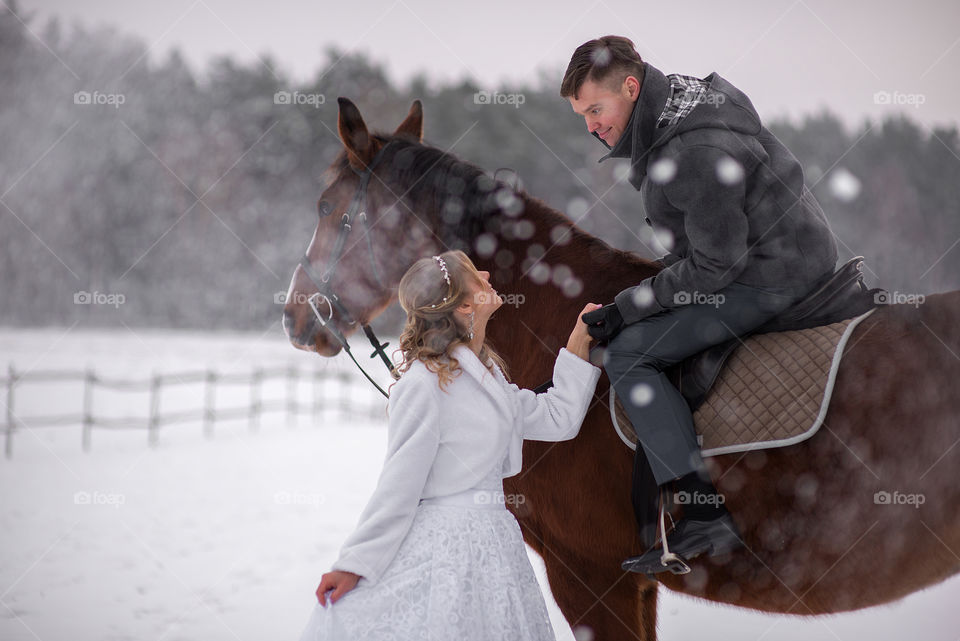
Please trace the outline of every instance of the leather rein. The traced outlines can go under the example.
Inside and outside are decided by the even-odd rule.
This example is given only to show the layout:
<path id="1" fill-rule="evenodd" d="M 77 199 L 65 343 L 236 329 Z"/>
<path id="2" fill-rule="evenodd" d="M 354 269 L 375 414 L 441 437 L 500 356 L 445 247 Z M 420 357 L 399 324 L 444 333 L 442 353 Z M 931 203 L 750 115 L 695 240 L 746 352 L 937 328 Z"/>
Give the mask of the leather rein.
<path id="1" fill-rule="evenodd" d="M 353 355 L 347 339 L 332 320 L 335 312 L 349 325 L 356 325 L 356 321 L 342 303 L 330 284 L 335 273 L 348 235 L 352 229 L 355 220 L 363 224 L 368 252 L 375 279 L 380 286 L 385 287 L 376 266 L 375 253 L 371 242 L 369 221 L 366 211 L 367 188 L 374 169 L 382 159 L 384 152 L 390 143 L 386 143 L 378 152 L 364 170 L 360 171 L 351 165 L 351 169 L 360 176 L 360 182 L 346 212 L 342 215 L 338 235 L 327 265 L 320 276 L 313 269 L 309 257 L 305 254 L 299 262 L 309 280 L 318 291 L 308 298 L 308 302 L 320 325 L 336 339 L 364 375 L 384 397 L 390 397 L 366 371 Z M 362 324 L 362 328 L 374 349 L 369 358 L 376 358 L 378 354 L 383 362 L 392 375 L 395 368 L 384 350 L 390 343 L 381 343 L 369 324 Z"/>

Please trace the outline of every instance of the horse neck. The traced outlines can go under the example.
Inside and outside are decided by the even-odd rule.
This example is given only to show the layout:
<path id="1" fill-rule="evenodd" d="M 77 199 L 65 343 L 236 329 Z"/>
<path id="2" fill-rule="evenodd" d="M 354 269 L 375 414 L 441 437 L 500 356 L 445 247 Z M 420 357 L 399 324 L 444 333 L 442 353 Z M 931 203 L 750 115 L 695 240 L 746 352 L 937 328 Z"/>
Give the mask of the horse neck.
<path id="1" fill-rule="evenodd" d="M 579 313 L 588 302 L 608 304 L 618 292 L 655 273 L 656 267 L 637 256 L 611 247 L 603 241 L 581 230 L 568 218 L 537 199 L 521 192 L 524 208 L 522 213 L 514 217 L 497 211 L 493 227 L 501 229 L 494 254 L 486 257 L 478 256 L 476 239 L 469 243 L 471 257 L 479 269 L 489 271 L 493 286 L 506 301 L 490 324 L 487 336 L 508 363 L 512 380 L 526 386 L 534 386 L 543 381 L 538 378 L 548 377 L 553 362 L 547 357 L 565 346 Z M 521 239 L 503 231 L 510 225 L 519 220 L 530 221 L 535 226 L 532 237 Z M 565 267 L 570 270 L 570 278 L 578 280 L 581 286 L 558 284 L 554 280 L 554 274 L 562 275 Z M 496 258 L 498 252 L 508 252 L 514 259 L 509 267 L 499 267 Z M 569 235 L 567 242 L 556 242 L 558 226 Z"/>

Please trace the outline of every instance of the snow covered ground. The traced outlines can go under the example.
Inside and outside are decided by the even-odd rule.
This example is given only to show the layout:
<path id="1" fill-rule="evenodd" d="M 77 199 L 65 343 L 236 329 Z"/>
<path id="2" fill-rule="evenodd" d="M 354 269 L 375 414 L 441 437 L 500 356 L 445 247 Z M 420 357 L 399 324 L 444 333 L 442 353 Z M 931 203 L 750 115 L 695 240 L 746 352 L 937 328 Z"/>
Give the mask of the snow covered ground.
<path id="1" fill-rule="evenodd" d="M 14 441 L 14 457 L 0 462 L 0 639 L 7 641 L 232 640 L 297 639 L 315 602 L 314 589 L 354 524 L 376 482 L 385 449 L 385 421 L 331 413 L 315 418 L 303 415 L 288 424 L 283 414 L 265 415 L 258 432 L 250 433 L 245 420 L 217 424 L 214 439 L 205 438 L 198 423 L 162 427 L 158 447 L 149 449 L 145 430 L 94 431 L 90 454 L 80 451 L 80 426 L 21 429 Z M 0 330 L 0 368 L 12 361 L 20 370 L 94 366 L 99 372 L 133 376 L 212 365 L 224 371 L 248 371 L 254 365 L 296 364 L 303 369 L 349 370 L 346 359 L 323 360 L 291 349 L 277 326 L 268 334 L 50 330 L 36 331 Z M 960 577 L 890 605 L 845 615 L 814 619 L 769 616 L 696 600 L 664 590 L 659 604 L 660 638 L 666 640 L 700 637 L 767 640 L 847 639 L 954 641 L 960 636 Z M 77 411 L 75 390 L 17 395 L 16 413 L 29 425 L 29 416 Z M 100 405 L 131 404 L 122 414 L 145 413 L 145 399 L 97 398 Z M 574 639 L 547 591 L 557 639 Z M 542 584 L 546 586 L 538 556 L 530 553 Z M 236 405 L 245 403 L 245 393 L 236 391 Z"/>

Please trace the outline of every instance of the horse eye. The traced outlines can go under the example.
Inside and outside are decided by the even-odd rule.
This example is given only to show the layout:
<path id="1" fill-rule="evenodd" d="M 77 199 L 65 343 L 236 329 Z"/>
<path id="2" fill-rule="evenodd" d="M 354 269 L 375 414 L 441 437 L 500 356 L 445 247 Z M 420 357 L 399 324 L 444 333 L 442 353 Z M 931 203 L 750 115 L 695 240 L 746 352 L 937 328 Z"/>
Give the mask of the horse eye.
<path id="1" fill-rule="evenodd" d="M 332 213 L 333 209 L 332 205 L 328 201 L 324 200 L 319 200 L 317 205 L 318 213 L 321 218 L 329 215 Z"/>

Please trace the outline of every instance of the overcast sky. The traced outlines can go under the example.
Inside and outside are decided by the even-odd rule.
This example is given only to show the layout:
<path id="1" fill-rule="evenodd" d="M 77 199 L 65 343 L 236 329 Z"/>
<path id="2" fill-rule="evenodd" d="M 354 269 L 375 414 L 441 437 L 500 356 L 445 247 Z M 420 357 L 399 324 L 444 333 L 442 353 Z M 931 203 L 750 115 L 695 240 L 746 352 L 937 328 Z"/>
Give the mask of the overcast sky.
<path id="1" fill-rule="evenodd" d="M 703 76 L 715 70 L 748 93 L 763 118 L 812 114 L 827 106 L 852 126 L 892 111 L 904 111 L 924 124 L 960 124 L 960 4 L 957 0 L 914 0 L 910 3 L 881 0 L 783 0 L 652 2 L 633 0 L 587 0 L 575 3 L 506 1 L 460 2 L 449 0 L 323 1 L 293 0 L 20 0 L 21 13 L 34 13 L 33 29 L 38 35 L 49 16 L 60 16 L 64 23 L 108 24 L 147 40 L 154 60 L 178 47 L 198 70 L 211 55 L 227 54 L 238 60 L 256 62 L 260 53 L 269 52 L 282 71 L 301 81 L 311 77 L 319 68 L 327 45 L 364 53 L 384 65 L 391 77 L 403 82 L 419 71 L 435 82 L 469 77 L 488 90 L 536 76 L 539 69 L 552 73 L 558 88 L 560 76 L 576 46 L 599 35 L 616 34 L 632 38 L 642 56 L 663 72 Z"/>

